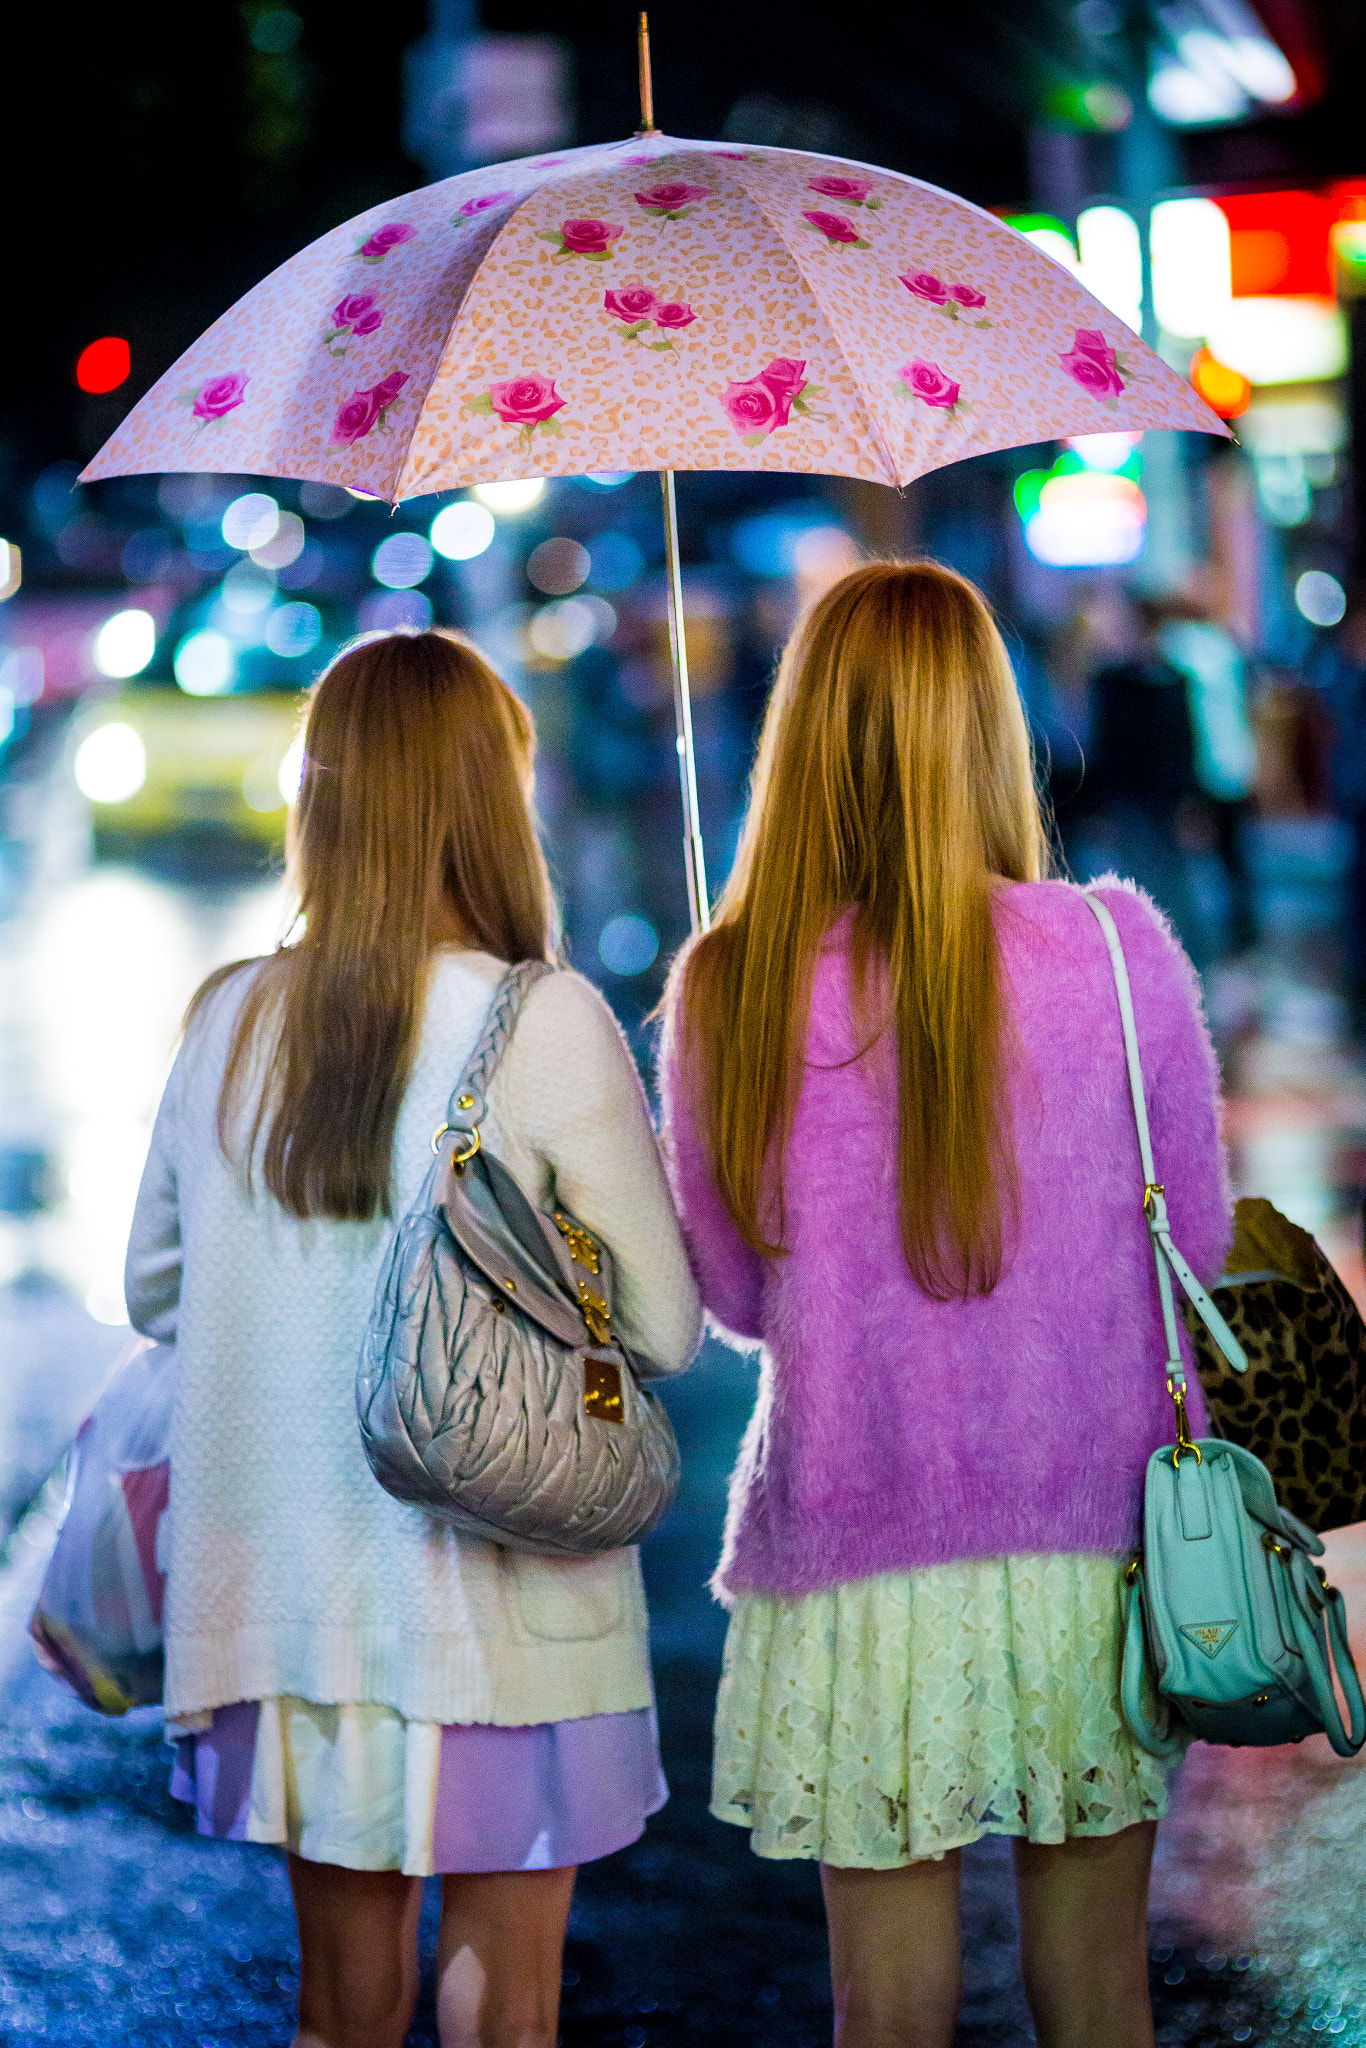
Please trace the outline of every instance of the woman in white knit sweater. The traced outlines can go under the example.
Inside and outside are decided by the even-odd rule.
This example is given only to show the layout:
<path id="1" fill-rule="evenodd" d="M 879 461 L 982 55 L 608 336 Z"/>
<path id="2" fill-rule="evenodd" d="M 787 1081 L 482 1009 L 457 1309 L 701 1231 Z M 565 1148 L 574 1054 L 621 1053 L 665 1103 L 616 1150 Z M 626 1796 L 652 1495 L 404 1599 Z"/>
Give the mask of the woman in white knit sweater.
<path id="1" fill-rule="evenodd" d="M 447 634 L 373 640 L 343 655 L 316 687 L 290 851 L 300 935 L 268 958 L 220 971 L 198 992 L 157 1119 L 131 1237 L 126 1286 L 133 1325 L 177 1348 L 166 1615 L 166 1719 L 179 1744 L 172 1790 L 196 1806 L 201 1833 L 285 1846 L 301 1933 L 299 2048 L 399 2048 L 413 2012 L 421 1875 L 444 1874 L 438 2008 L 444 2048 L 554 2048 L 562 1947 L 576 1864 L 632 1842 L 665 1796 L 655 1732 L 643 1592 L 634 1549 L 566 1561 L 523 1555 L 454 1533 L 380 1490 L 361 1450 L 352 1394 L 355 1365 L 386 1243 L 430 1165 L 430 1141 L 507 964 L 551 952 L 552 900 L 529 806 L 533 727 L 525 710 L 470 646 Z M 584 979 L 561 971 L 535 984 L 492 1087 L 483 1137 L 535 1203 L 559 1199 L 612 1247 L 622 1336 L 661 1373 L 682 1369 L 699 1339 L 699 1310 L 635 1066 L 605 1003 Z"/>

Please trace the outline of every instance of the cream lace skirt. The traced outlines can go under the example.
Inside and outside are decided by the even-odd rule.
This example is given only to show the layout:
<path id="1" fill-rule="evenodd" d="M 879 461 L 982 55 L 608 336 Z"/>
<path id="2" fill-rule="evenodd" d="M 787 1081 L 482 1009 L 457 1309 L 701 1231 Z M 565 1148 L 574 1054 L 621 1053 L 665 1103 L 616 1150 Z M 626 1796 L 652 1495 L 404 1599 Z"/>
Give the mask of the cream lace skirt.
<path id="1" fill-rule="evenodd" d="M 731 1619 L 717 1708 L 712 1813 L 749 1829 L 755 1852 L 773 1858 L 814 1858 L 843 1867 L 890 1868 L 941 1855 L 992 1831 L 1052 1844 L 1077 1835 L 1104 1836 L 1166 1812 L 1166 1768 L 1137 1747 L 1123 1722 L 1118 1697 L 1123 1559 L 1089 1553 L 998 1556 L 859 1580 L 800 1597 L 739 1596 Z"/>

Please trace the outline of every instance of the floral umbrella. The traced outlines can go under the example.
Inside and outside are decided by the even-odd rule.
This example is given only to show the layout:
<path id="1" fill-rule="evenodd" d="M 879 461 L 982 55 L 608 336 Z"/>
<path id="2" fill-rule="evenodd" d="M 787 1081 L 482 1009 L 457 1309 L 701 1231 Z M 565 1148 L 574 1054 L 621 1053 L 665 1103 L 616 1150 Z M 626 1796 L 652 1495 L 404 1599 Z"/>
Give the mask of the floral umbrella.
<path id="1" fill-rule="evenodd" d="M 846 475 L 895 486 L 974 453 L 1087 432 L 1168 427 L 1228 432 L 1191 388 L 1065 270 L 1002 221 L 952 194 L 901 174 L 809 152 L 677 140 L 648 129 L 631 140 L 478 169 L 384 203 L 325 234 L 234 304 L 141 399 L 87 469 L 82 480 L 163 471 L 226 471 L 318 480 L 358 488 L 390 501 L 503 479 L 654 468 L 664 474 L 686 843 L 694 923 L 707 923 L 707 896 L 697 818 L 672 488 L 673 470 L 764 470 Z"/>

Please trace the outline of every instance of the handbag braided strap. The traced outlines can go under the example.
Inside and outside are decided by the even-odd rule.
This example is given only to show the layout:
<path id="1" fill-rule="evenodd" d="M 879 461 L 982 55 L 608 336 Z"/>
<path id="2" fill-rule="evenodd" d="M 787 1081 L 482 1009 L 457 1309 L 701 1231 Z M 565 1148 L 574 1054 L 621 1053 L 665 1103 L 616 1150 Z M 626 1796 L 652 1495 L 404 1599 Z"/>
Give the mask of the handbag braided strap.
<path id="1" fill-rule="evenodd" d="M 1171 1283 L 1173 1272 L 1231 1367 L 1240 1373 L 1247 1370 L 1247 1358 L 1219 1311 L 1171 1239 L 1163 1184 L 1156 1179 L 1130 984 L 1120 936 L 1108 907 L 1087 890 L 1083 897 L 1099 923 L 1105 938 L 1114 976 L 1124 1038 L 1129 1082 L 1144 1180 L 1143 1211 L 1154 1254 L 1166 1346 L 1168 1385 L 1183 1415 L 1186 1375 L 1179 1345 Z"/>
<path id="2" fill-rule="evenodd" d="M 553 971 L 545 961 L 532 959 L 510 967 L 495 989 L 481 1033 L 454 1087 L 446 1111 L 446 1120 L 432 1139 L 433 1152 L 447 1131 L 469 1140 L 468 1157 L 478 1148 L 478 1130 L 487 1113 L 487 1093 L 509 1042 L 525 999 L 538 981 Z"/>

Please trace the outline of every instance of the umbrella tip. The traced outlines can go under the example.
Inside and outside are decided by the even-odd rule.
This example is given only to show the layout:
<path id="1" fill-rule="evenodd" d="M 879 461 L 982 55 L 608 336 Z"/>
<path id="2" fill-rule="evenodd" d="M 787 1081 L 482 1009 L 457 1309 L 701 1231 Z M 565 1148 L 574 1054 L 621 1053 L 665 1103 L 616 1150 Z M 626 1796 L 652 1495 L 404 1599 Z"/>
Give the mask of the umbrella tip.
<path id="1" fill-rule="evenodd" d="M 644 10 L 638 14 L 638 29 L 637 33 L 641 124 L 637 134 L 650 134 L 658 132 L 654 122 L 652 76 L 648 15 Z"/>

